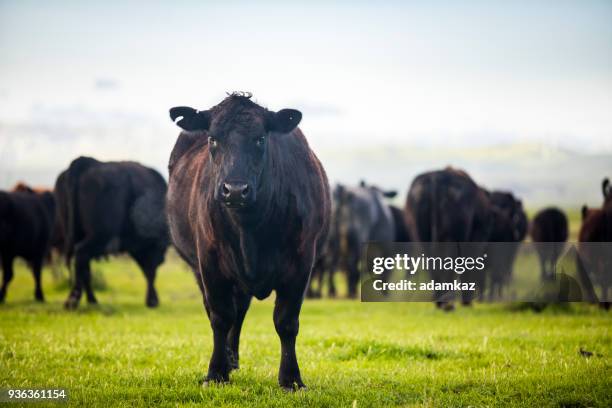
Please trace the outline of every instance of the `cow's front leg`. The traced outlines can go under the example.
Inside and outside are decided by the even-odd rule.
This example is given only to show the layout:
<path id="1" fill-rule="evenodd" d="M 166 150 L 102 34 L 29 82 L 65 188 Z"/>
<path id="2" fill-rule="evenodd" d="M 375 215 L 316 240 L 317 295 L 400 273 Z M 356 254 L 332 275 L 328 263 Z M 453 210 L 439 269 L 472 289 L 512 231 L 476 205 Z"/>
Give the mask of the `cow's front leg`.
<path id="1" fill-rule="evenodd" d="M 205 300 L 213 333 L 213 352 L 210 361 L 207 375 L 204 381 L 204 386 L 211 382 L 225 382 L 229 381 L 229 373 L 231 368 L 227 353 L 228 341 L 227 343 L 228 334 L 235 319 L 236 313 L 232 295 L 232 290 L 230 285 L 226 283 L 209 285 L 205 282 Z"/>
<path id="2" fill-rule="evenodd" d="M 278 379 L 280 386 L 287 390 L 293 390 L 305 387 L 301 377 L 296 355 L 295 346 L 297 336 L 299 328 L 299 315 L 303 299 L 305 284 L 304 287 L 293 290 L 277 290 L 277 294 L 274 312 L 274 323 L 281 342 L 281 359 Z"/>

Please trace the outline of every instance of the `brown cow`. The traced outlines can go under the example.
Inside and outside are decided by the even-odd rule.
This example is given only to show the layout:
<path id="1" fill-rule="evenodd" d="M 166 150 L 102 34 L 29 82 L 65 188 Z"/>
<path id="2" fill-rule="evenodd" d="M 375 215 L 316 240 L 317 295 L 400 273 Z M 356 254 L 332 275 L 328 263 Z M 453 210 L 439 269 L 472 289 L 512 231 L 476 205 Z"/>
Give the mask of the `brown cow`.
<path id="1" fill-rule="evenodd" d="M 584 205 L 582 209 L 582 223 L 579 235 L 579 254 L 577 267 L 584 287 L 590 288 L 592 284 L 600 285 L 602 289 L 602 297 L 604 301 L 600 303 L 600 306 L 606 309 L 610 309 L 610 295 L 608 291 L 612 285 L 612 261 L 609 249 L 612 241 L 612 206 L 608 205 L 600 209 L 590 209 Z M 586 292 L 590 300 L 596 300 L 593 290 L 591 288 Z"/>

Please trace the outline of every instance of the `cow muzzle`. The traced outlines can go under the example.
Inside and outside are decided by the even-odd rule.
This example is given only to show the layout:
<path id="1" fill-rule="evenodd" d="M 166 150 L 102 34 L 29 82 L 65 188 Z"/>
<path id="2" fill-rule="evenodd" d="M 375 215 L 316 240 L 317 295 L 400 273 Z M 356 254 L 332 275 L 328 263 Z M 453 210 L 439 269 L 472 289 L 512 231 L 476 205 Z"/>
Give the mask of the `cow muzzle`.
<path id="1" fill-rule="evenodd" d="M 253 188 L 248 183 L 238 182 L 223 182 L 220 187 L 219 196 L 222 202 L 229 208 L 246 208 L 253 204 L 255 200 L 255 196 Z"/>

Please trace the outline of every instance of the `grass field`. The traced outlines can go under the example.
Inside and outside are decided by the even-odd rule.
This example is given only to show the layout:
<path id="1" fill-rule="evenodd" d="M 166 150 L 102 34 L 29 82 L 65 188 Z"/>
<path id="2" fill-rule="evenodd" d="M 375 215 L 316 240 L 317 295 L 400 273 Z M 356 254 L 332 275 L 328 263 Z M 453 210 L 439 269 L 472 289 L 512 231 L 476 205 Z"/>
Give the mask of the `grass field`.
<path id="1" fill-rule="evenodd" d="M 241 406 L 515 406 L 612 406 L 612 315 L 589 306 L 574 305 L 567 309 L 554 308 L 539 314 L 529 311 L 512 311 L 502 305 L 477 305 L 450 313 L 437 312 L 431 304 L 368 304 L 345 300 L 307 300 L 303 308 L 297 352 L 307 390 L 288 394 L 276 385 L 280 348 L 272 321 L 272 299 L 253 303 L 245 322 L 241 347 L 241 369 L 232 373 L 230 385 L 200 386 L 212 349 L 211 331 L 194 280 L 181 262 L 172 256 L 160 270 L 157 287 L 163 304 L 156 311 L 144 308 L 144 279 L 134 263 L 125 257 L 94 264 L 96 275 L 105 279 L 97 285 L 107 287 L 99 292 L 99 307 L 82 306 L 77 312 L 65 312 L 61 306 L 66 294 L 65 283 L 53 282 L 50 271 L 45 273 L 46 304 L 33 303 L 31 275 L 24 265 L 19 265 L 5 305 L 0 305 L 0 387 L 64 387 L 69 390 L 71 405 L 124 406 L 178 405 Z M 582 356 L 581 349 L 593 352 L 591 357 Z"/>

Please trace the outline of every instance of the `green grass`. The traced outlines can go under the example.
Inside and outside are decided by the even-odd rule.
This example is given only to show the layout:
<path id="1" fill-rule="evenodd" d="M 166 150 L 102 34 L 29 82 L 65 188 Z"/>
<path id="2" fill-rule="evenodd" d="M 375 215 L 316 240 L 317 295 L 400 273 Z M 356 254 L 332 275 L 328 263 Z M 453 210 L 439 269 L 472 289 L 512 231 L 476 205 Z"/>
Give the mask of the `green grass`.
<path id="1" fill-rule="evenodd" d="M 431 304 L 382 303 L 369 304 L 345 300 L 305 301 L 297 349 L 303 378 L 309 390 L 286 394 L 277 385 L 280 345 L 272 323 L 273 300 L 254 301 L 245 321 L 241 347 L 241 369 L 231 374 L 231 383 L 203 388 L 199 385 L 205 373 L 212 348 L 211 332 L 195 282 L 183 264 L 173 257 L 159 270 L 157 285 L 162 303 L 157 311 L 144 308 L 144 279 L 134 263 L 123 257 L 95 264 L 95 270 L 103 278 L 105 289 L 98 292 L 99 307 L 82 306 L 77 312 L 64 311 L 61 304 L 67 294 L 65 284 L 54 282 L 49 271 L 45 271 L 46 304 L 34 304 L 32 278 L 24 265 L 19 265 L 5 305 L 0 305 L 0 387 L 65 387 L 70 391 L 70 405 L 125 406 L 177 405 L 234 406 L 359 406 L 612 406 L 611 330 L 612 315 L 590 306 L 572 305 L 569 309 L 551 308 L 540 314 L 529 311 L 512 311 L 504 305 L 477 305 L 450 313 L 437 312 Z M 595 353 L 590 359 L 580 355 L 581 348 Z"/>

